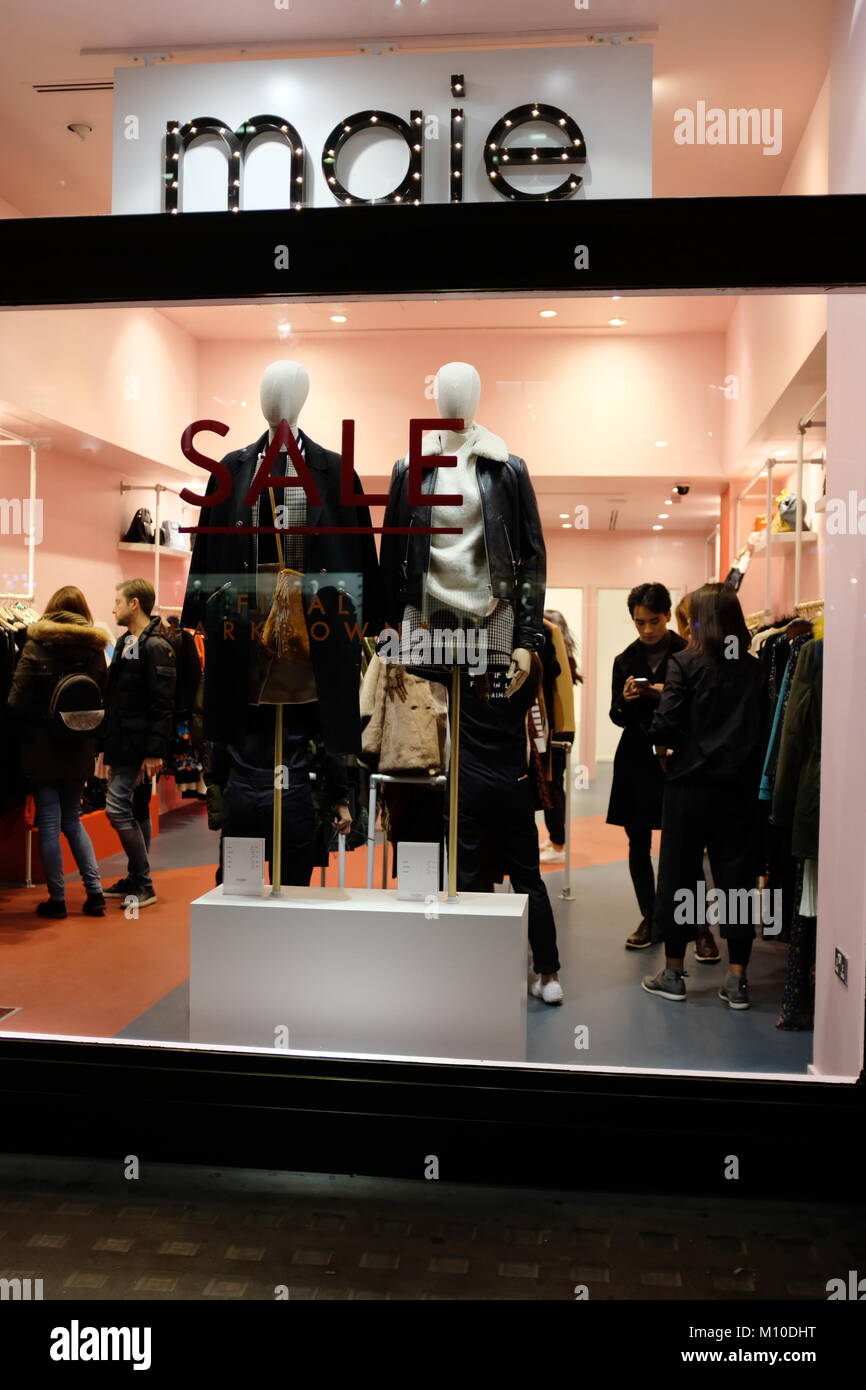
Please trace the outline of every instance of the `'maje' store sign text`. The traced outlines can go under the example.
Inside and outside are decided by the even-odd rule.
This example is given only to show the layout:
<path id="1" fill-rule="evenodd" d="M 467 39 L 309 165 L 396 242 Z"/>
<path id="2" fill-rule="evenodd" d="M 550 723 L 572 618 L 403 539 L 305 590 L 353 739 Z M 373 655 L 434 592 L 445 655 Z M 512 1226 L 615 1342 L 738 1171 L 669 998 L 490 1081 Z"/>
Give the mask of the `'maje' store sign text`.
<path id="1" fill-rule="evenodd" d="M 179 212 L 388 203 L 401 204 L 651 196 L 651 48 L 639 45 L 294 60 L 117 70 L 115 74 L 113 212 Z"/>

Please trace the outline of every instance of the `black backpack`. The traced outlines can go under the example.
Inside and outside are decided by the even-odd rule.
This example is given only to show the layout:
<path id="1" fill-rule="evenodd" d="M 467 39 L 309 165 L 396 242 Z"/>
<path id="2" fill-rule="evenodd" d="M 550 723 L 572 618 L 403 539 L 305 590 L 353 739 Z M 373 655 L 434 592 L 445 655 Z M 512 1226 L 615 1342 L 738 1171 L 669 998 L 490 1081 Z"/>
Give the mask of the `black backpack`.
<path id="1" fill-rule="evenodd" d="M 101 690 L 95 680 L 83 672 L 70 672 L 60 678 L 53 691 L 48 705 L 48 717 L 55 727 L 66 736 L 73 738 L 86 737 L 94 733 L 104 721 L 105 713 Z"/>

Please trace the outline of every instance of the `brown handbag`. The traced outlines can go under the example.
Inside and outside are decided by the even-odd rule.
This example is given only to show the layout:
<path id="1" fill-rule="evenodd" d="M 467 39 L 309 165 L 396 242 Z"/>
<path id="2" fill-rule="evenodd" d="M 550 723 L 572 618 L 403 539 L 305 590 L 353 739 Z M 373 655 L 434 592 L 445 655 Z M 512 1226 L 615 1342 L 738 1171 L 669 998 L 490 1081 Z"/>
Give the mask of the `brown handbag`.
<path id="1" fill-rule="evenodd" d="M 261 566 L 264 572 L 274 572 L 276 576 L 272 602 L 259 640 L 254 646 L 251 688 L 251 701 L 256 704 L 294 704 L 315 701 L 317 696 L 309 637 L 303 601 L 303 573 L 284 566 L 284 555 L 279 533 L 274 531 L 279 559 L 278 567 Z M 276 527 L 276 511 L 273 489 L 269 489 L 273 519 Z"/>

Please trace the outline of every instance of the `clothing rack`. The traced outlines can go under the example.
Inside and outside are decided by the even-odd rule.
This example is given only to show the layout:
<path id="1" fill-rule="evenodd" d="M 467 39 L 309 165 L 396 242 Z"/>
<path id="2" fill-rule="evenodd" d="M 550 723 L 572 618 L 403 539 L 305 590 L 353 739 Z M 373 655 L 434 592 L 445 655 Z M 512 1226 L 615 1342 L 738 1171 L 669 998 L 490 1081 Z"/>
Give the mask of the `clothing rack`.
<path id="1" fill-rule="evenodd" d="M 795 615 L 811 621 L 824 612 L 824 599 L 816 599 L 792 605 Z M 763 609 L 761 612 L 745 615 L 746 626 L 751 632 L 755 631 L 773 616 Z"/>

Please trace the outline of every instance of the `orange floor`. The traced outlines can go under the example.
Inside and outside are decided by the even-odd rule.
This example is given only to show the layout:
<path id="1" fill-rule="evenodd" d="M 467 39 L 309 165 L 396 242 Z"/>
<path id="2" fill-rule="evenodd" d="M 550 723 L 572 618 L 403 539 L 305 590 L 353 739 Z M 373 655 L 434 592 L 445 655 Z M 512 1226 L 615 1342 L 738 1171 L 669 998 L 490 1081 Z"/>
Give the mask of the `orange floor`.
<path id="1" fill-rule="evenodd" d="M 28 889 L 0 889 L 0 1006 L 21 1009 L 0 1022 L 2 1030 L 111 1037 L 185 981 L 188 975 L 188 904 L 214 885 L 215 865 L 156 871 L 154 877 L 159 902 L 142 910 L 137 920 L 126 920 L 121 902 L 109 900 L 105 918 L 91 919 L 80 914 L 83 890 L 79 884 L 68 884 L 69 917 L 59 922 L 35 917 L 34 906 L 46 896 L 44 884 Z M 623 829 L 606 825 L 602 816 L 574 820 L 572 863 L 574 869 L 623 860 L 628 856 Z M 366 881 L 366 852 L 360 848 L 347 856 L 346 886 L 363 886 Z M 381 846 L 377 846 L 374 885 L 381 885 Z M 327 882 L 337 883 L 337 856 L 333 856 Z M 562 865 L 543 866 L 546 872 L 561 873 Z M 320 871 L 315 870 L 314 883 L 320 882 Z"/>

